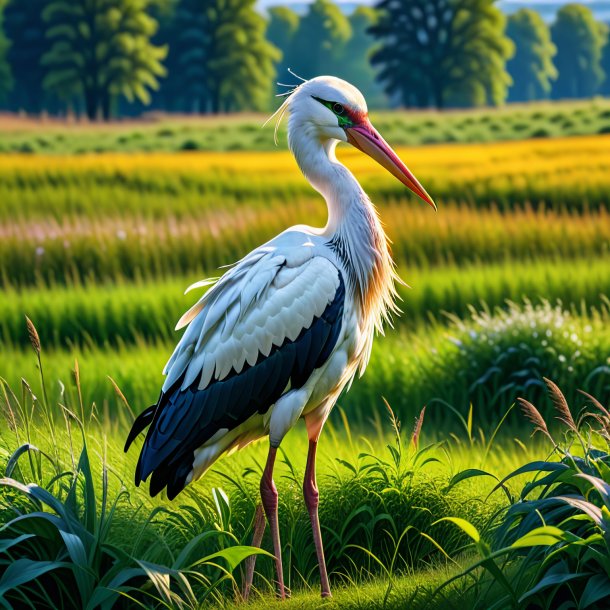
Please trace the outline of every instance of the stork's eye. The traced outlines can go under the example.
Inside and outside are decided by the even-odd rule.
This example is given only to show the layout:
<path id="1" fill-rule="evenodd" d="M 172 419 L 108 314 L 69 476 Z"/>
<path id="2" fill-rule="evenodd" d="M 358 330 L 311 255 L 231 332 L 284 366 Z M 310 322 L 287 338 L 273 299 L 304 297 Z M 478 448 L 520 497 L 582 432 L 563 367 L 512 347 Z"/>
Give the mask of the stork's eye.
<path id="1" fill-rule="evenodd" d="M 345 110 L 344 106 L 338 103 L 334 103 L 332 108 L 334 113 L 338 115 L 343 115 L 345 111 Z"/>

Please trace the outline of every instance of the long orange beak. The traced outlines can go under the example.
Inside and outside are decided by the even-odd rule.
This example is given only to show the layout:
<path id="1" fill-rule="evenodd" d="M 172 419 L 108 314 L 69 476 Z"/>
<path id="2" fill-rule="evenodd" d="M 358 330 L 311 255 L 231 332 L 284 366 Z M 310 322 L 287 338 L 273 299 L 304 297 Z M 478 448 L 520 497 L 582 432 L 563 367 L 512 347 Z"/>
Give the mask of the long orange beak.
<path id="1" fill-rule="evenodd" d="M 367 118 L 365 122 L 345 129 L 349 143 L 371 157 L 387 170 L 421 199 L 437 210 L 437 206 L 424 188 L 370 122 Z"/>

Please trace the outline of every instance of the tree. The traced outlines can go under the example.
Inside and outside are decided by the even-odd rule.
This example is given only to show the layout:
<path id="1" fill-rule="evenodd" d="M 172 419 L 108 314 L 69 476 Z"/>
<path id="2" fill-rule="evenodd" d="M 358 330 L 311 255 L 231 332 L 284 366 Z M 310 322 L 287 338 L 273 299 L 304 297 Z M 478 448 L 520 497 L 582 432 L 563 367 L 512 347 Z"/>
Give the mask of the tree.
<path id="1" fill-rule="evenodd" d="M 524 8 L 509 16 L 506 33 L 515 45 L 515 55 L 507 62 L 507 69 L 513 81 L 509 94 L 510 101 L 527 101 L 548 98 L 551 90 L 551 82 L 557 78 L 557 71 L 553 63 L 553 58 L 556 52 L 555 46 L 551 41 L 549 29 L 538 12 Z"/>
<path id="2" fill-rule="evenodd" d="M 43 14 L 48 26 L 47 34 L 52 43 L 51 49 L 43 56 L 43 65 L 49 69 L 43 85 L 67 100 L 75 98 L 83 99 L 87 116 L 94 121 L 101 115 L 107 120 L 111 115 L 113 101 L 121 95 L 131 101 L 137 98 L 144 103 L 150 102 L 150 89 L 158 88 L 158 78 L 166 74 L 162 62 L 167 52 L 166 48 L 152 44 L 151 39 L 158 27 L 157 23 L 148 12 L 152 4 L 151 0 L 51 0 Z"/>
<path id="3" fill-rule="evenodd" d="M 276 72 L 280 80 L 287 79 L 287 70 L 294 67 L 293 65 L 295 58 L 293 47 L 295 35 L 299 27 L 299 15 L 289 8 L 284 6 L 277 6 L 271 7 L 268 11 L 269 18 L 266 35 L 267 39 L 281 52 L 282 56 L 276 65 Z"/>
<path id="4" fill-rule="evenodd" d="M 610 96 L 610 36 L 607 32 L 606 38 L 606 42 L 602 50 L 601 67 L 604 72 L 605 77 L 600 88 L 600 93 L 607 96 Z"/>
<path id="5" fill-rule="evenodd" d="M 376 80 L 376 71 L 370 62 L 375 40 L 369 32 L 370 28 L 377 23 L 379 15 L 377 11 L 371 7 L 365 6 L 358 6 L 349 17 L 352 34 L 341 53 L 339 75 L 355 85 L 364 95 L 370 107 L 382 107 L 387 105 L 387 99 L 383 92 L 383 88 Z"/>
<path id="6" fill-rule="evenodd" d="M 5 0 L 0 0 L 0 101 L 5 99 L 13 84 L 10 67 L 6 58 L 10 45 L 4 33 L 3 26 L 3 13 L 5 6 Z"/>
<path id="7" fill-rule="evenodd" d="M 510 78 L 505 69 L 506 60 L 512 55 L 513 45 L 504 35 L 505 18 L 492 0 L 380 0 L 377 7 L 381 14 L 379 23 L 371 28 L 371 32 L 381 43 L 380 47 L 373 55 L 372 64 L 382 66 L 379 77 L 390 95 L 399 94 L 404 104 L 409 105 L 442 107 L 450 103 L 460 105 L 501 104 L 505 99 Z"/>
<path id="8" fill-rule="evenodd" d="M 172 29 L 177 33 L 170 57 L 185 96 L 190 100 L 190 110 L 219 112 L 247 109 L 265 109 L 269 107 L 273 91 L 274 65 L 282 55 L 265 37 L 266 21 L 255 9 L 255 0 L 178 0 Z"/>
<path id="9" fill-rule="evenodd" d="M 23 110 L 27 112 L 38 113 L 45 109 L 46 96 L 43 87 L 43 81 L 46 73 L 41 63 L 41 58 L 49 50 L 50 46 L 45 34 L 46 25 L 42 17 L 43 8 L 48 4 L 48 0 L 29 0 L 25 3 L 21 0 L 9 0 L 5 13 L 5 32 L 11 43 L 7 56 L 8 62 L 15 77 L 14 87 L 8 99 L 10 109 L 16 111 Z"/>
<path id="10" fill-rule="evenodd" d="M 352 35 L 351 27 L 348 19 L 336 4 L 330 0 L 315 0 L 309 7 L 307 12 L 301 19 L 299 27 L 294 38 L 294 69 L 296 73 L 306 78 L 310 78 L 325 74 L 336 75 L 341 72 L 344 47 Z"/>
<path id="11" fill-rule="evenodd" d="M 569 4 L 564 6 L 558 11 L 556 19 L 551 28 L 551 33 L 553 42 L 557 48 L 555 62 L 559 75 L 553 86 L 552 92 L 553 98 L 578 98 L 589 97 L 595 94 L 604 77 L 601 65 L 602 48 L 605 40 L 602 28 L 595 20 L 593 14 L 589 8 L 579 4 Z"/>

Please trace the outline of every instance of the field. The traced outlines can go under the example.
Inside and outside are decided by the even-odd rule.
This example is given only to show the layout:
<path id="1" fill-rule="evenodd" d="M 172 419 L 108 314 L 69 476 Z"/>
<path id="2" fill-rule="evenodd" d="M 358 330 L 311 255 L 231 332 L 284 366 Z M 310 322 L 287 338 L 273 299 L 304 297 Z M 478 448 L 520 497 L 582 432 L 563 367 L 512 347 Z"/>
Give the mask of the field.
<path id="1" fill-rule="evenodd" d="M 0 130 L 3 136 L 0 142 L 0 151 L 33 154 L 75 154 L 123 151 L 135 152 L 204 150 L 209 151 L 274 150 L 275 145 L 267 130 L 261 129 L 268 117 L 264 115 L 249 115 L 202 118 L 180 117 L 152 114 L 145 120 L 133 121 L 125 120 L 109 125 L 98 126 L 85 124 L 66 131 L 64 122 L 47 119 L 41 123 L 37 121 L 0 115 Z M 372 112 L 372 119 L 387 140 L 396 145 L 414 145 L 450 142 L 482 142 L 610 133 L 610 102 L 602 97 L 591 100 L 556 103 L 540 102 L 523 105 L 512 105 L 504 109 L 485 109 L 444 112 L 422 111 L 396 112 Z M 281 139 L 286 135 L 283 125 L 279 132 Z"/>
<path id="2" fill-rule="evenodd" d="M 398 182 L 355 150 L 341 149 L 339 154 L 374 200 L 390 237 L 401 277 L 411 286 L 400 288 L 402 314 L 376 343 L 368 371 L 341 400 L 322 436 L 320 460 L 321 518 L 332 582 L 339 595 L 329 608 L 482 607 L 497 594 L 498 581 L 489 561 L 474 572 L 475 580 L 459 579 L 435 595 L 435 589 L 473 563 L 484 549 L 459 519 L 466 520 L 493 546 L 496 516 L 507 508 L 532 475 L 519 476 L 487 498 L 496 480 L 459 474 L 477 469 L 501 478 L 531 460 L 558 462 L 563 455 L 537 435 L 514 404 L 518 396 L 533 402 L 566 449 L 587 433 L 581 420 L 566 432 L 556 432 L 557 397 L 542 378 L 557 382 L 576 417 L 585 390 L 606 404 L 610 393 L 610 134 L 610 108 L 606 100 L 572 105 L 541 105 L 494 112 L 411 116 L 379 115 L 378 127 L 438 202 L 438 214 L 408 196 Z M 271 151 L 272 131 L 252 130 L 256 116 L 238 119 L 155 121 L 114 126 L 103 132 L 92 127 L 62 129 L 50 123 L 42 132 L 24 122 L 0 124 L 0 372 L 3 381 L 0 450 L 8 462 L 5 475 L 46 488 L 74 513 L 71 533 L 99 546 L 85 582 L 69 565 L 41 575 L 27 591 L 38 599 L 49 586 L 68 608 L 118 586 L 120 570 L 105 576 L 109 563 L 125 569 L 124 594 L 157 607 L 233 606 L 240 563 L 247 551 L 265 447 L 262 443 L 223 460 L 213 472 L 172 504 L 132 486 L 136 451 L 123 455 L 122 444 L 134 414 L 156 401 L 163 366 L 177 338 L 174 323 L 200 294 L 183 292 L 193 281 L 210 276 L 293 223 L 324 224 L 326 209 L 283 149 Z M 288 607 L 318 607 L 315 557 L 300 492 L 306 446 L 304 431 L 299 425 L 284 442 L 278 481 L 287 579 L 294 596 Z M 255 607 L 269 605 L 273 578 L 271 559 L 258 559 Z M 512 557 L 501 569 L 511 576 L 511 596 L 523 595 L 535 577 Z M 0 520 L 13 518 L 13 504 L 27 511 L 22 489 L 4 486 Z M 605 439 L 594 434 L 574 451 L 586 457 L 591 446 L 608 451 Z M 411 439 L 412 423 L 426 404 L 421 437 Z M 61 537 L 47 533 L 50 554 L 62 547 Z M 75 577 L 78 594 L 58 582 Z M 58 512 L 48 496 L 35 500 Z M 36 333 L 25 325 L 25 314 L 35 323 Z M 196 564 L 196 560 L 216 552 L 222 555 Z M 185 578 L 197 595 L 191 600 Z"/>

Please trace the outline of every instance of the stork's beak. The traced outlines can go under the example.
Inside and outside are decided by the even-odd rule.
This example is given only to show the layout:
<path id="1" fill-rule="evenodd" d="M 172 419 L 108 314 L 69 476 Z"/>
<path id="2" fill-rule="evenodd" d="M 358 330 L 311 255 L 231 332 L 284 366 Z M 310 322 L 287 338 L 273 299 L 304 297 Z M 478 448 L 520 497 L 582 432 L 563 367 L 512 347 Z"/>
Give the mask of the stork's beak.
<path id="1" fill-rule="evenodd" d="M 417 179 L 373 126 L 368 119 L 364 122 L 345 129 L 349 143 L 368 155 L 376 161 L 424 201 L 437 210 L 436 204 Z"/>

